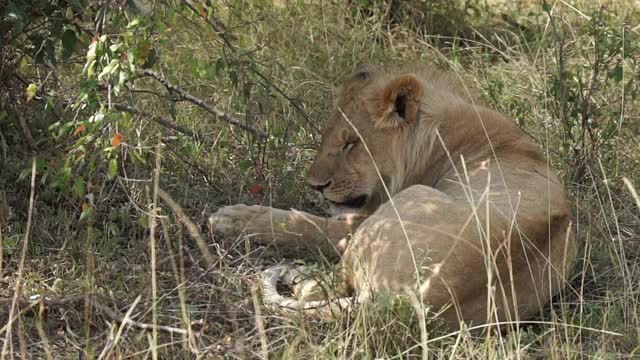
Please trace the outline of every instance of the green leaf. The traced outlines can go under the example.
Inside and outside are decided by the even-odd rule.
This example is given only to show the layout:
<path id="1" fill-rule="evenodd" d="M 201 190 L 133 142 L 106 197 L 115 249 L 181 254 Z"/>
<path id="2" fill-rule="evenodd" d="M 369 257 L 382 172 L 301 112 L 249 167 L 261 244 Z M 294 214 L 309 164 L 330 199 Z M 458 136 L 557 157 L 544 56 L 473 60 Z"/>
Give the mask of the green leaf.
<path id="1" fill-rule="evenodd" d="M 98 76 L 98 80 L 100 80 L 106 75 L 110 75 L 114 73 L 118 70 L 120 64 L 120 60 L 118 59 L 113 59 L 107 66 L 106 65 Z"/>
<path id="2" fill-rule="evenodd" d="M 17 246 L 17 241 L 21 236 L 21 234 L 18 235 L 10 236 L 3 241 L 2 246 L 5 254 L 8 255 L 12 255 L 15 250 Z"/>
<path id="3" fill-rule="evenodd" d="M 35 96 L 38 89 L 37 85 L 33 83 L 32 83 L 27 87 L 26 92 L 28 102 L 30 100 Z"/>
<path id="4" fill-rule="evenodd" d="M 110 46 L 109 49 L 112 52 L 110 53 L 115 53 L 119 51 L 123 46 L 123 44 L 122 43 L 118 43 Z"/>
<path id="5" fill-rule="evenodd" d="M 149 221 L 148 216 L 144 215 L 146 214 L 141 214 L 138 220 L 138 222 L 142 227 L 147 228 L 149 227 Z"/>
<path id="6" fill-rule="evenodd" d="M 91 218 L 95 213 L 94 209 L 90 206 L 85 206 L 81 214 L 79 219 L 80 221 Z"/>
<path id="7" fill-rule="evenodd" d="M 47 165 L 47 162 L 42 158 L 36 158 L 36 171 L 38 172 L 42 172 L 46 169 Z"/>
<path id="8" fill-rule="evenodd" d="M 624 71 L 623 73 L 623 68 L 621 64 L 617 64 L 613 69 L 609 71 L 608 76 L 609 78 L 614 80 L 617 84 L 618 83 L 623 80 Z"/>
<path id="9" fill-rule="evenodd" d="M 114 158 L 110 160 L 108 170 L 108 177 L 110 180 L 115 178 L 117 174 L 118 168 L 117 160 L 118 159 Z"/>
<path id="10" fill-rule="evenodd" d="M 139 26 L 141 22 L 141 19 L 138 17 L 137 17 L 131 21 L 127 26 L 127 29 L 131 29 L 135 28 Z"/>
<path id="11" fill-rule="evenodd" d="M 280 138 L 284 133 L 284 129 L 282 125 L 275 125 L 272 131 L 272 135 L 277 138 Z"/>
<path id="12" fill-rule="evenodd" d="M 84 196 L 85 190 L 85 184 L 82 178 L 79 177 L 75 179 L 73 187 L 73 192 L 75 196 L 79 199 L 80 199 Z"/>
<path id="13" fill-rule="evenodd" d="M 229 71 L 228 75 L 231 82 L 233 84 L 234 88 L 237 87 L 238 83 L 238 76 L 236 72 L 234 71 Z"/>
<path id="14" fill-rule="evenodd" d="M 29 169 L 25 169 L 21 171 L 18 177 L 18 181 L 22 181 L 26 179 L 31 176 L 31 170 Z"/>
<path id="15" fill-rule="evenodd" d="M 245 171 L 251 169 L 253 165 L 253 163 L 249 160 L 246 159 L 239 162 L 238 165 L 239 168 Z"/>
<path id="16" fill-rule="evenodd" d="M 139 154 L 135 151 L 132 151 L 128 154 L 130 154 L 133 160 L 145 165 L 146 165 L 146 160 Z"/>
<path id="17" fill-rule="evenodd" d="M 215 71 L 218 76 L 225 67 L 225 63 L 223 59 L 222 58 L 218 58 L 216 61 L 215 66 Z"/>
<path id="18" fill-rule="evenodd" d="M 166 27 L 163 22 L 160 21 L 155 24 L 155 32 L 160 33 L 164 32 L 166 28 Z"/>
<path id="19" fill-rule="evenodd" d="M 151 41 L 147 39 L 144 39 L 139 41 L 134 50 L 134 61 L 136 65 L 144 65 L 147 61 L 152 49 L 152 45 Z"/>
<path id="20" fill-rule="evenodd" d="M 251 83 L 247 82 L 243 84 L 243 98 L 244 96 L 245 100 L 249 100 L 251 96 L 251 91 L 252 87 Z"/>
<path id="21" fill-rule="evenodd" d="M 66 60 L 72 55 L 75 49 L 78 40 L 75 31 L 71 29 L 68 29 L 63 32 L 61 43 L 63 49 L 62 54 L 62 58 Z"/>
<path id="22" fill-rule="evenodd" d="M 47 38 L 39 45 L 39 49 L 34 59 L 38 60 L 35 62 L 44 64 L 48 60 L 55 65 L 56 63 L 55 52 L 55 48 L 53 43 L 51 39 Z"/>
<path id="23" fill-rule="evenodd" d="M 128 75 L 129 74 L 124 71 L 120 71 L 118 75 L 118 80 L 114 87 L 114 92 L 116 96 L 120 94 L 122 89 L 123 89 L 125 84 L 128 79 Z"/>
<path id="24" fill-rule="evenodd" d="M 92 62 L 96 59 L 98 42 L 94 40 L 89 46 L 86 57 L 87 61 L 86 62 L 85 68 Z"/>
<path id="25" fill-rule="evenodd" d="M 95 73 L 95 69 L 98 61 L 94 60 L 85 67 L 86 73 L 87 78 L 92 78 Z"/>

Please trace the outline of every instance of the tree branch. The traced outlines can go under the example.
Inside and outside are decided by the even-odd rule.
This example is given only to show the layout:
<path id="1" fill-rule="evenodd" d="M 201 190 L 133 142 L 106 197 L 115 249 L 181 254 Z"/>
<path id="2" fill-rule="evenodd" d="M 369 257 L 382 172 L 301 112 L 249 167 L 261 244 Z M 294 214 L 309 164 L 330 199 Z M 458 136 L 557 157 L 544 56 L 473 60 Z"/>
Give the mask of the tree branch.
<path id="1" fill-rule="evenodd" d="M 288 101 L 298 112 L 302 116 L 312 129 L 318 133 L 321 131 L 314 122 L 310 118 L 304 109 L 292 98 L 263 74 L 253 66 L 249 66 L 249 70 L 254 74 L 260 78 Z M 208 24 L 209 24 L 214 31 L 223 41 L 229 50 L 235 55 L 237 55 L 236 49 L 226 36 L 229 34 L 229 30 L 226 30 L 226 27 L 221 25 L 225 30 L 221 31 L 218 26 L 207 18 L 201 16 L 198 10 L 192 6 L 189 2 L 185 0 L 184 3 L 192 12 L 200 17 Z"/>
<path id="2" fill-rule="evenodd" d="M 182 89 L 172 84 L 161 75 L 149 69 L 145 69 L 142 73 L 142 75 L 153 78 L 163 84 L 168 90 L 177 94 L 181 98 L 194 104 L 200 107 L 219 118 L 231 124 L 260 137 L 265 138 L 269 136 L 264 132 L 244 123 L 228 114 L 221 111 L 202 100 L 194 96 Z"/>
<path id="3" fill-rule="evenodd" d="M 41 304 L 45 307 L 49 307 L 62 306 L 70 304 L 77 304 L 81 303 L 86 299 L 86 295 L 78 295 L 64 298 L 50 298 L 44 297 L 34 300 L 18 299 L 17 302 L 23 310 L 31 309 Z M 121 323 L 124 321 L 131 326 L 146 330 L 151 330 L 154 325 L 137 321 L 130 318 L 126 318 L 117 311 L 112 309 L 109 307 L 100 303 L 96 297 L 89 295 L 90 298 L 94 306 L 108 318 L 113 321 Z M 157 325 L 158 330 L 175 334 L 185 334 L 188 332 L 185 329 L 177 328 L 165 325 Z M 0 304 L 5 305 L 10 305 L 11 299 L 0 298 Z M 4 331 L 6 327 L 12 324 L 6 324 L 0 331 Z"/>
<path id="4" fill-rule="evenodd" d="M 207 17 L 202 16 L 198 10 L 192 5 L 187 1 L 182 2 L 192 11 L 211 26 L 211 27 L 220 37 L 231 51 L 234 53 L 237 52 L 226 36 L 228 31 L 225 25 L 218 19 L 214 16 L 212 16 L 217 24 L 215 24 Z"/>
<path id="5" fill-rule="evenodd" d="M 112 320 L 120 323 L 124 322 L 129 325 L 142 329 L 147 330 L 153 330 L 153 324 L 143 323 L 124 316 L 106 306 L 101 304 L 96 301 L 93 305 L 98 309 L 105 315 Z M 188 330 L 169 326 L 165 325 L 157 325 L 157 329 L 161 331 L 168 332 L 174 334 L 179 334 L 186 335 Z"/>
<path id="6" fill-rule="evenodd" d="M 126 104 L 116 103 L 118 104 L 113 104 L 113 108 L 120 111 L 128 112 L 132 114 L 139 115 L 147 118 L 161 125 L 174 130 L 185 135 L 192 137 L 196 139 L 201 139 L 213 142 L 209 137 L 201 133 L 202 132 L 195 131 L 158 116 L 154 115 L 132 107 Z"/>

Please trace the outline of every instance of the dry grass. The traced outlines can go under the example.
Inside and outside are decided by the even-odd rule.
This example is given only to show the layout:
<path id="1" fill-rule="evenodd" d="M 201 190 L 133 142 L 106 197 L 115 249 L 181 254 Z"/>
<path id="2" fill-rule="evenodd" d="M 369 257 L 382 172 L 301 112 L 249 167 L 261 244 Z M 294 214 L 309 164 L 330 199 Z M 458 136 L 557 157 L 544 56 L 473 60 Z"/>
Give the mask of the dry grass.
<path id="1" fill-rule="evenodd" d="M 537 4 L 529 8 L 501 7 L 502 13 L 483 12 L 465 19 L 463 35 L 422 34 L 409 19 L 388 20 L 381 6 L 360 11 L 333 3 L 296 4 L 283 8 L 257 2 L 241 1 L 221 7 L 219 16 L 231 25 L 240 52 L 254 52 L 254 64 L 269 81 L 239 67 L 240 84 L 252 84 L 251 98 L 243 97 L 243 86 L 234 87 L 227 72 L 215 72 L 215 61 L 221 53 L 216 34 L 204 25 L 184 19 L 170 31 L 161 53 L 161 66 L 171 81 L 239 118 L 264 123 L 275 138 L 262 142 L 215 121 L 205 112 L 187 104 L 168 105 L 169 101 L 146 93 L 128 97 L 136 107 L 207 135 L 207 140 L 195 141 L 136 118 L 143 146 L 160 159 L 160 149 L 153 153 L 157 132 L 164 144 L 161 165 L 131 166 L 114 181 L 97 185 L 99 215 L 94 222 L 79 221 L 79 204 L 58 201 L 46 184 L 34 182 L 35 202 L 29 206 L 30 180 L 18 180 L 21 169 L 31 167 L 31 157 L 15 143 L 0 164 L 0 323 L 4 332 L 2 358 L 115 358 L 363 358 L 506 359 L 632 358 L 640 355 L 640 232 L 638 189 L 640 182 L 640 105 L 631 92 L 635 86 L 601 86 L 591 94 L 603 122 L 610 117 L 621 123 L 619 133 L 595 150 L 579 178 L 575 177 L 574 151 L 558 114 L 558 100 L 549 89 L 557 64 L 556 42 L 546 14 Z M 200 225 L 219 206 L 244 202 L 322 213 L 324 205 L 303 185 L 303 176 L 319 137 L 317 130 L 327 113 L 335 81 L 359 63 L 405 63 L 414 61 L 436 64 L 459 74 L 469 85 L 479 88 L 488 105 L 508 114 L 543 145 L 553 167 L 559 170 L 573 199 L 581 253 L 570 287 L 552 301 L 542 315 L 513 332 L 476 337 L 467 331 L 449 332 L 409 300 L 385 295 L 337 321 L 326 322 L 275 313 L 261 307 L 256 286 L 259 270 L 293 256 L 330 273 L 334 259 L 319 259 L 318 254 L 284 253 L 280 249 L 253 244 L 250 237 L 219 238 Z M 591 44 L 579 31 L 594 7 L 588 2 L 558 2 L 563 28 L 571 37 L 566 46 L 566 64 L 587 63 Z M 613 3 L 612 14 L 627 14 L 628 35 L 637 41 L 638 14 L 630 4 Z M 626 80 L 640 76 L 631 51 L 623 63 Z M 62 81 L 74 87 L 73 67 L 62 70 Z M 616 26 L 625 22 L 621 15 L 613 18 Z M 23 262 L 17 249 L 28 248 Z M 248 191 L 257 183 L 264 191 Z M 12 140 L 0 126 L 3 139 Z"/>

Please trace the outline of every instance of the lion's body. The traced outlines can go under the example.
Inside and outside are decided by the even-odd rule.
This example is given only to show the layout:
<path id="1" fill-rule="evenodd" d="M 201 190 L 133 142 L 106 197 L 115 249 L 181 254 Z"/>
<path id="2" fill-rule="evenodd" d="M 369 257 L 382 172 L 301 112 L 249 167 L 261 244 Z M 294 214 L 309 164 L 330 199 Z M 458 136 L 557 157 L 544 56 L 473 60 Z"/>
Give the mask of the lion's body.
<path id="1" fill-rule="evenodd" d="M 550 169 L 538 146 L 507 118 L 477 104 L 457 81 L 432 69 L 388 72 L 366 67 L 338 87 L 336 109 L 325 126 L 321 148 L 309 174 L 309 182 L 329 200 L 337 217 L 329 219 L 263 207 L 228 207 L 213 217 L 223 231 L 241 230 L 227 220 L 244 218 L 243 226 L 253 232 L 268 233 L 266 240 L 289 246 L 304 244 L 329 250 L 336 246 L 343 247 L 341 266 L 348 285 L 362 302 L 376 292 L 417 290 L 425 303 L 437 308 L 451 304 L 442 316 L 454 327 L 461 321 L 473 323 L 522 320 L 538 312 L 563 285 L 575 255 L 575 238 L 571 225 L 571 211 L 560 181 Z M 283 224 L 289 231 L 277 235 L 278 230 L 276 224 Z M 364 221 L 348 222 L 349 213 Z M 329 242 L 318 237 L 318 233 L 325 233 Z M 350 232 L 354 232 L 350 240 L 342 239 Z"/>

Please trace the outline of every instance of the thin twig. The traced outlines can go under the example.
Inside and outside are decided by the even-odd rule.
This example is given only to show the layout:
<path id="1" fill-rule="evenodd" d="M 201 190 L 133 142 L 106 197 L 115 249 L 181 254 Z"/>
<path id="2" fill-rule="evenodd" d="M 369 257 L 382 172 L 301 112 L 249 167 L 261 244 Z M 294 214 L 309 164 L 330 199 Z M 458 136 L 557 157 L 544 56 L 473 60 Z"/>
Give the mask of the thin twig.
<path id="1" fill-rule="evenodd" d="M 152 330 L 153 325 L 133 320 L 124 316 L 107 306 L 100 303 L 96 297 L 100 297 L 97 294 L 93 295 L 80 295 L 63 298 L 41 298 L 35 301 L 31 301 L 24 299 L 17 299 L 16 303 L 20 305 L 23 309 L 21 312 L 27 311 L 42 304 L 47 308 L 53 306 L 61 306 L 69 304 L 84 302 L 87 297 L 91 300 L 95 308 L 99 310 L 108 318 L 113 321 L 122 323 L 123 322 L 131 326 L 146 330 Z M 158 330 L 174 334 L 187 334 L 186 330 L 165 325 L 157 325 Z M 12 299 L 0 299 L 0 305 L 4 306 L 13 301 Z M 0 328 L 0 332 L 7 331 L 11 324 L 7 323 L 4 327 Z M 11 320 L 11 323 L 16 322 L 17 316 Z"/>
<path id="2" fill-rule="evenodd" d="M 0 146 L 2 149 L 2 158 L 0 159 L 0 163 L 3 162 L 5 162 L 7 159 L 7 148 L 8 148 L 6 140 L 2 132 L 0 130 Z"/>
<path id="3" fill-rule="evenodd" d="M 424 305 L 420 301 L 414 291 L 407 289 L 406 292 L 410 301 L 411 305 L 413 306 L 419 325 L 421 337 L 422 351 L 422 359 L 429 359 L 429 349 L 426 344 L 428 341 L 428 332 L 426 326 L 426 319 Z"/>
<path id="4" fill-rule="evenodd" d="M 0 278 L 3 278 L 3 250 L 4 246 L 3 239 L 3 235 L 2 231 L 4 224 L 4 214 L 3 216 L 5 209 L 5 194 L 4 187 L 0 193 Z M 8 215 L 7 213 L 7 217 L 8 219 Z"/>
<path id="5" fill-rule="evenodd" d="M 32 163 L 31 182 L 31 187 L 27 222 L 18 270 L 17 277 L 7 323 L 5 331 L 5 340 L 0 355 L 0 359 L 4 359 L 6 354 L 8 344 L 11 343 L 11 334 L 12 324 L 14 320 L 14 315 L 18 301 L 18 296 L 21 292 L 23 271 L 24 271 L 24 266 L 31 230 L 32 221 L 35 198 L 36 159 L 34 156 Z"/>
<path id="6" fill-rule="evenodd" d="M 252 72 L 259 77 L 275 90 L 289 102 L 298 112 L 305 120 L 307 123 L 316 133 L 320 133 L 320 129 L 317 126 L 309 117 L 302 107 L 292 98 L 281 89 L 272 81 L 269 79 L 259 71 L 253 67 L 250 67 L 251 72 Z"/>
<path id="7" fill-rule="evenodd" d="M 27 351 L 27 342 L 25 336 L 24 324 L 22 318 L 23 317 L 18 317 L 18 326 L 17 337 L 19 350 L 21 358 L 21 359 L 25 359 L 28 358 Z M 13 351 L 12 347 L 11 349 L 10 347 L 9 351 Z M 13 360 L 13 355 L 11 359 L 12 360 Z"/>
<path id="8" fill-rule="evenodd" d="M 144 323 L 137 321 L 133 320 L 129 317 L 120 315 L 115 311 L 108 307 L 101 304 L 96 301 L 94 304 L 96 308 L 112 320 L 142 329 L 147 330 L 153 330 L 153 324 Z M 187 333 L 187 331 L 183 329 L 173 327 L 164 325 L 157 325 L 157 330 L 175 334 L 179 334 L 183 335 Z"/>
<path id="9" fill-rule="evenodd" d="M 13 107 L 14 113 L 22 130 L 27 141 L 27 143 L 32 149 L 36 149 L 34 139 L 23 115 L 23 113 L 14 103 Z"/>
<path id="10" fill-rule="evenodd" d="M 149 223 L 150 229 L 150 238 L 149 245 L 150 249 L 151 273 L 152 299 L 152 323 L 153 327 L 152 334 L 152 356 L 153 360 L 158 360 L 157 347 L 158 334 L 157 311 L 157 285 L 156 262 L 156 233 L 158 210 L 158 201 L 159 179 L 161 169 L 162 149 L 162 144 L 161 139 L 159 139 L 156 148 L 156 163 L 154 181 L 152 205 L 152 216 Z"/>
<path id="11" fill-rule="evenodd" d="M 141 110 L 134 108 L 127 104 L 113 104 L 113 108 L 117 110 L 127 112 L 133 114 L 142 116 L 165 127 L 169 128 L 183 134 L 191 137 L 197 140 L 205 140 L 209 142 L 214 142 L 208 136 L 200 132 L 192 130 L 176 123 L 165 119 L 156 115 L 151 114 Z"/>
<path id="12" fill-rule="evenodd" d="M 225 35 L 228 33 L 225 25 L 218 19 L 214 17 L 217 24 L 215 24 L 208 19 L 210 18 L 201 16 L 200 12 L 195 8 L 187 1 L 182 2 L 192 11 L 197 14 L 210 25 L 212 29 L 216 32 L 225 43 L 230 50 L 235 54 L 235 49 Z"/>
<path id="13" fill-rule="evenodd" d="M 623 181 L 625 185 L 631 194 L 635 201 L 638 208 L 639 210 L 640 208 L 640 197 L 637 192 L 635 188 L 631 182 L 627 177 L 623 177 Z"/>
<path id="14" fill-rule="evenodd" d="M 198 352 L 197 345 L 194 337 L 189 314 L 187 307 L 187 303 L 185 290 L 184 269 L 184 265 L 182 261 L 179 268 L 175 258 L 176 254 L 174 254 L 171 242 L 171 238 L 169 232 L 169 227 L 166 218 L 159 218 L 164 235 L 165 244 L 170 255 L 169 258 L 176 282 L 176 287 L 178 294 L 183 324 L 186 329 L 187 333 L 185 340 L 189 349 L 196 355 Z M 178 245 L 178 250 L 180 253 L 180 257 L 182 257 L 182 249 L 180 245 Z"/>
<path id="15" fill-rule="evenodd" d="M 38 305 L 41 303 L 45 305 L 45 307 L 58 306 L 67 305 L 67 304 L 80 302 L 84 300 L 86 295 L 77 295 L 63 298 L 59 298 L 41 297 L 35 300 L 17 299 L 19 307 L 24 308 L 30 308 Z M 0 308 L 11 304 L 13 298 L 0 298 Z M 5 328 L 3 327 L 0 332 L 5 331 Z"/>
<path id="16" fill-rule="evenodd" d="M 44 331 L 45 315 L 45 308 L 44 304 L 40 303 L 38 310 L 38 317 L 35 323 L 38 335 L 39 335 L 43 349 L 44 349 L 45 355 L 47 360 L 53 360 L 54 358 L 52 354 L 50 343 L 47 336 L 45 329 Z"/>
<path id="17" fill-rule="evenodd" d="M 251 286 L 251 290 L 252 298 L 253 303 L 255 312 L 255 321 L 258 332 L 260 338 L 261 348 L 261 358 L 265 360 L 269 359 L 268 354 L 269 355 L 267 338 L 263 318 L 261 311 L 261 306 L 258 298 L 256 286 Z"/>
<path id="18" fill-rule="evenodd" d="M 98 358 L 98 360 L 103 360 L 101 359 L 109 358 L 112 350 L 118 343 L 125 325 L 126 319 L 130 319 L 132 313 L 136 306 L 141 299 L 140 294 L 134 301 L 124 316 L 124 320 L 120 321 L 120 325 L 112 341 L 107 343 L 107 344 Z M 156 329 L 156 327 L 153 328 Z"/>
<path id="19" fill-rule="evenodd" d="M 207 184 L 220 193 L 225 193 L 226 191 L 216 184 L 216 182 L 211 178 L 209 173 L 199 165 L 191 161 L 187 158 L 183 156 L 171 146 L 167 146 L 167 150 L 168 150 L 181 161 L 190 166 L 194 169 L 203 177 Z"/>
<path id="20" fill-rule="evenodd" d="M 210 252 L 205 241 L 197 227 L 184 212 L 183 210 L 171 196 L 161 189 L 158 189 L 158 194 L 162 199 L 172 210 L 187 229 L 199 248 L 209 267 L 212 267 L 216 262 Z"/>
<path id="21" fill-rule="evenodd" d="M 192 95 L 186 91 L 172 84 L 161 75 L 149 69 L 145 69 L 142 73 L 142 75 L 153 78 L 163 84 L 168 90 L 178 94 L 181 98 L 194 104 L 202 108 L 208 112 L 227 122 L 255 135 L 264 138 L 268 137 L 267 133 L 264 132 L 244 123 L 228 114 L 223 112 L 202 100 Z"/>

